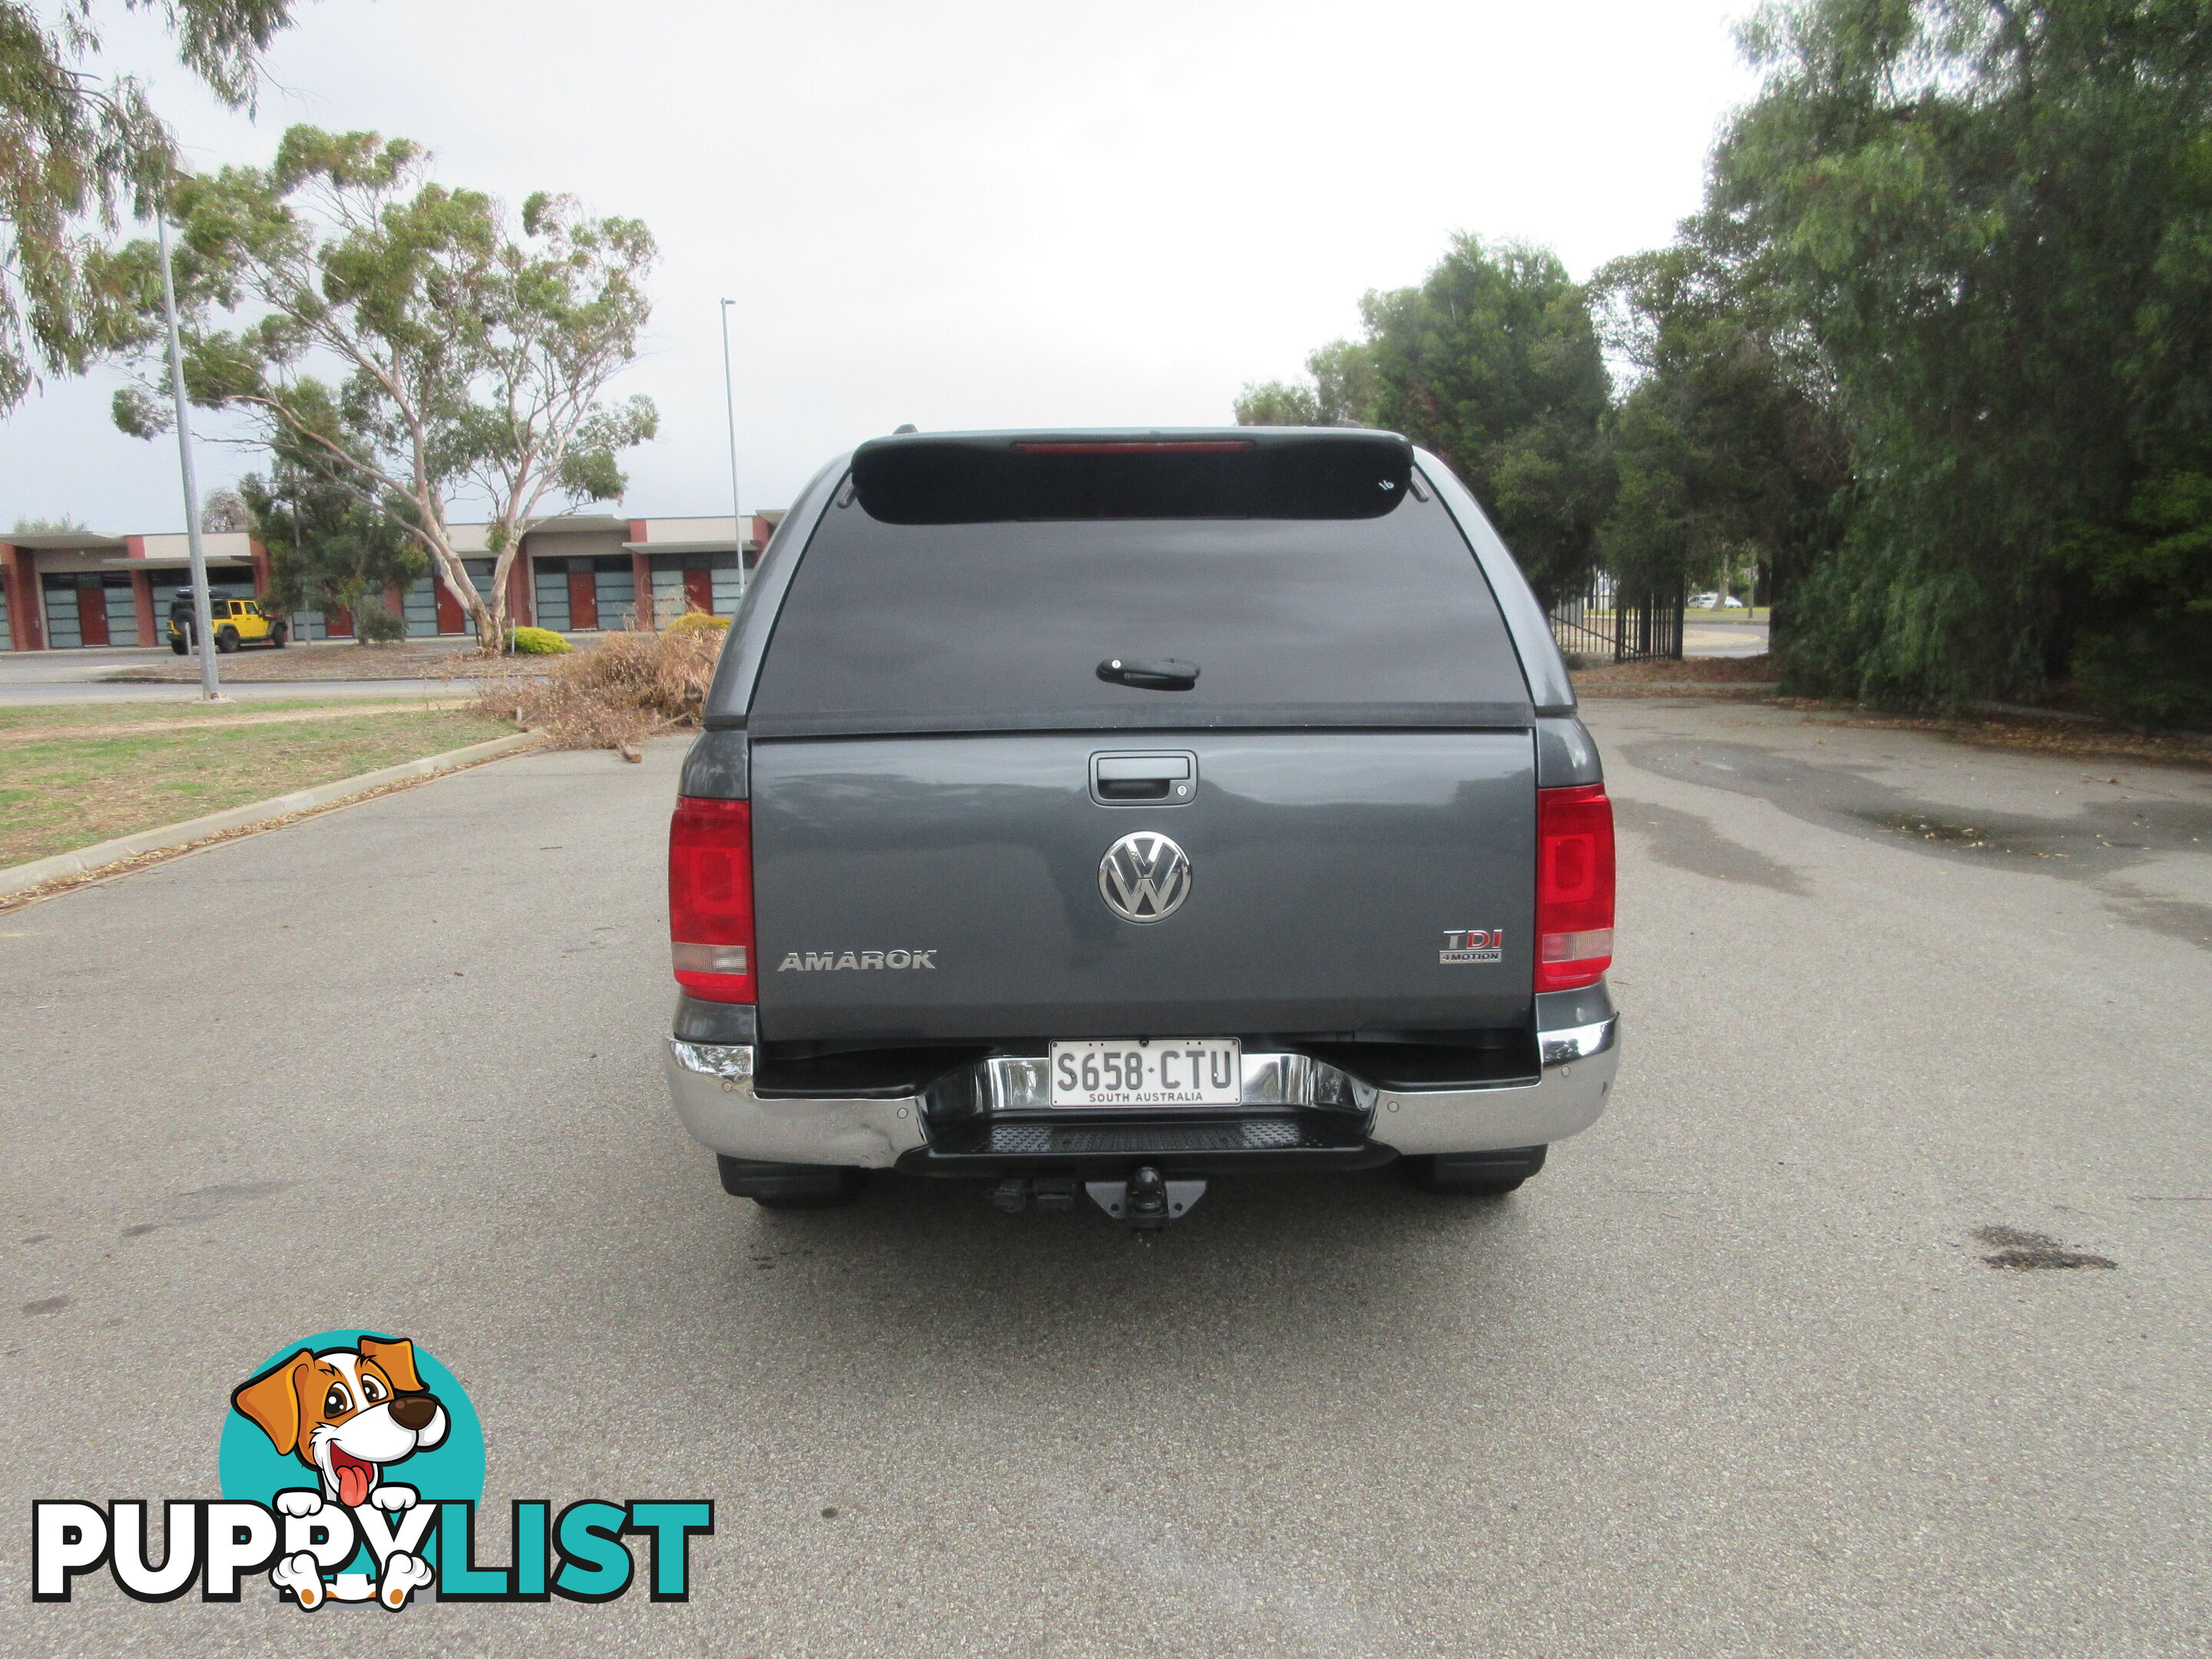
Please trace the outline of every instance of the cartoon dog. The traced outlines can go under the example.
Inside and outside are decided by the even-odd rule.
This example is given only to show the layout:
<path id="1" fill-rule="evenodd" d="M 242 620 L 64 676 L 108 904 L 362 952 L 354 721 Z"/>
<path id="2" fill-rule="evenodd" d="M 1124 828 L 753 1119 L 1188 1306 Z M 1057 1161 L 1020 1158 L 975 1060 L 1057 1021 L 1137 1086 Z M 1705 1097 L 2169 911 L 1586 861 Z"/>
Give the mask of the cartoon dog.
<path id="1" fill-rule="evenodd" d="M 364 1505 L 394 1512 L 413 1509 L 419 1498 L 413 1487 L 383 1481 L 383 1470 L 443 1441 L 450 1426 L 445 1407 L 420 1382 L 410 1340 L 362 1336 L 358 1347 L 298 1352 L 234 1390 L 233 1405 L 263 1431 L 280 1455 L 294 1455 L 320 1476 L 319 1490 L 288 1490 L 276 1494 L 276 1508 L 286 1516 L 311 1516 L 329 1502 L 356 1511 Z M 403 1606 L 410 1590 L 429 1581 L 431 1569 L 410 1552 L 396 1549 L 384 1559 L 375 1596 L 388 1607 Z M 324 1598 L 324 1582 L 311 1554 L 280 1562 L 271 1582 L 293 1589 L 304 1607 L 313 1607 Z M 342 1600 L 367 1599 L 367 1585 L 349 1583 L 345 1574 L 334 1592 Z"/>

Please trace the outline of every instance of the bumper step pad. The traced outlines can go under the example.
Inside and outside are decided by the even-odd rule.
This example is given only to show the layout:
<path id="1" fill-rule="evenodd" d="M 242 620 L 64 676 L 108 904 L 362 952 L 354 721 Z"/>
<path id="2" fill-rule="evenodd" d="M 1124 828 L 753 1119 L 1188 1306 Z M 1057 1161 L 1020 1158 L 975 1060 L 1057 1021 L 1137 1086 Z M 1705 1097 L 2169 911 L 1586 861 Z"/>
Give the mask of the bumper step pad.
<path id="1" fill-rule="evenodd" d="M 1127 1179 L 1148 1164 L 1178 1180 L 1241 1170 L 1372 1167 L 1395 1158 L 1393 1149 L 1368 1140 L 1361 1121 L 1321 1113 L 1279 1113 L 1198 1121 L 1147 1119 L 1100 1122 L 1002 1117 L 933 1127 L 928 1145 L 903 1155 L 896 1166 L 910 1173 L 939 1176 L 998 1174 L 1078 1176 L 1085 1180 Z"/>
<path id="2" fill-rule="evenodd" d="M 1110 1154 L 1330 1150 L 1358 1146 L 1363 1138 L 1356 1128 L 1331 1134 L 1327 1129 L 1286 1117 L 1191 1124 L 1104 1124 L 996 1121 L 969 1130 L 939 1131 L 935 1149 L 950 1156 L 1078 1156 Z"/>

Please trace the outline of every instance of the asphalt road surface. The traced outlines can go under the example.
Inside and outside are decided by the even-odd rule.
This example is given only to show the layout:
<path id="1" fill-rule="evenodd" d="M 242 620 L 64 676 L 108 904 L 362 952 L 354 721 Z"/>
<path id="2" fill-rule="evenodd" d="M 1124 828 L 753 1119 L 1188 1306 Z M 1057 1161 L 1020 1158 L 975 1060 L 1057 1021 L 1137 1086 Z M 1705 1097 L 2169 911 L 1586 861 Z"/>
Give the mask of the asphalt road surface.
<path id="1" fill-rule="evenodd" d="M 198 684 L 106 684 L 101 678 L 116 671 L 176 662 L 175 655 L 165 647 L 97 647 L 35 652 L 0 652 L 0 706 L 152 702 L 197 702 L 200 696 Z M 233 681 L 227 677 L 228 659 L 218 659 L 222 694 L 242 702 L 309 698 L 398 698 L 413 696 L 448 696 L 473 690 L 475 682 L 425 678 L 279 682 Z M 310 651 L 342 647 L 308 646 Z M 472 641 L 454 641 L 453 650 Z"/>
<path id="2" fill-rule="evenodd" d="M 1001 1216 L 976 1188 L 890 1183 L 847 1211 L 775 1215 L 726 1197 L 668 1109 L 654 1052 L 668 1010 L 660 842 L 680 750 L 515 758 L 1 916 L 7 1292 L 0 1306 L 0 1651 L 60 1655 L 266 1652 L 798 1655 L 2145 1656 L 2212 1650 L 2212 772 L 2005 756 L 1737 704 L 1592 702 L 1624 830 L 1619 995 L 1629 1042 L 1613 1110 L 1516 1196 L 1486 1203 L 1422 1196 L 1390 1177 L 1217 1182 L 1189 1218 L 1145 1243 L 1097 1214 Z M 489 1498 L 714 1498 L 690 1602 L 292 1609 L 256 1583 L 240 1605 L 134 1605 L 101 1576 L 64 1607 L 29 1601 L 27 1515 L 34 1497 L 210 1497 L 228 1392 L 281 1344 L 340 1324 L 410 1334 L 460 1373 L 490 1433 Z"/>
<path id="3" fill-rule="evenodd" d="M 1769 649 L 1769 630 L 1767 623 L 1686 620 L 1684 625 L 1684 655 L 1690 657 L 1729 657 L 1758 655 Z"/>
<path id="4" fill-rule="evenodd" d="M 167 647 L 97 647 L 57 650 L 0 652 L 0 688 L 94 681 L 119 669 L 152 665 L 174 657 Z"/>

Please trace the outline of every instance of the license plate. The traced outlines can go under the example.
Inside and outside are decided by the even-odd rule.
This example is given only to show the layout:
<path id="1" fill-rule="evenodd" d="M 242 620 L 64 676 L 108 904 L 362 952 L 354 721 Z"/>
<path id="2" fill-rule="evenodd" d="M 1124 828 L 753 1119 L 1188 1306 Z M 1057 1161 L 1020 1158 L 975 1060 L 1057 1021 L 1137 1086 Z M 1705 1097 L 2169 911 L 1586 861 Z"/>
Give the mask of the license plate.
<path id="1" fill-rule="evenodd" d="M 1241 1042 L 1237 1039 L 1152 1039 L 1060 1041 L 1050 1044 L 1051 1101 L 1054 1108 L 1090 1108 L 1235 1105 L 1241 1103 Z"/>

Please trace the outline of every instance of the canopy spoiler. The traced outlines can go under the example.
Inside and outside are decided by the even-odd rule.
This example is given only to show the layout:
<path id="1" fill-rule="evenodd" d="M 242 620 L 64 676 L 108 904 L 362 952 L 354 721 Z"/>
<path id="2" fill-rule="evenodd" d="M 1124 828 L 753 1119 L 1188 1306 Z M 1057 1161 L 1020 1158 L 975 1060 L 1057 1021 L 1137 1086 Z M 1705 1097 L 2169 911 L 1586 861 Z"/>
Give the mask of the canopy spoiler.
<path id="1" fill-rule="evenodd" d="M 900 434 L 865 442 L 854 453 L 851 467 L 858 502 L 872 518 L 887 524 L 919 525 L 1088 520 L 1194 519 L 1348 520 L 1376 518 L 1389 513 L 1407 493 L 1413 471 L 1413 447 L 1399 434 L 1366 429 L 1233 428 Z"/>

